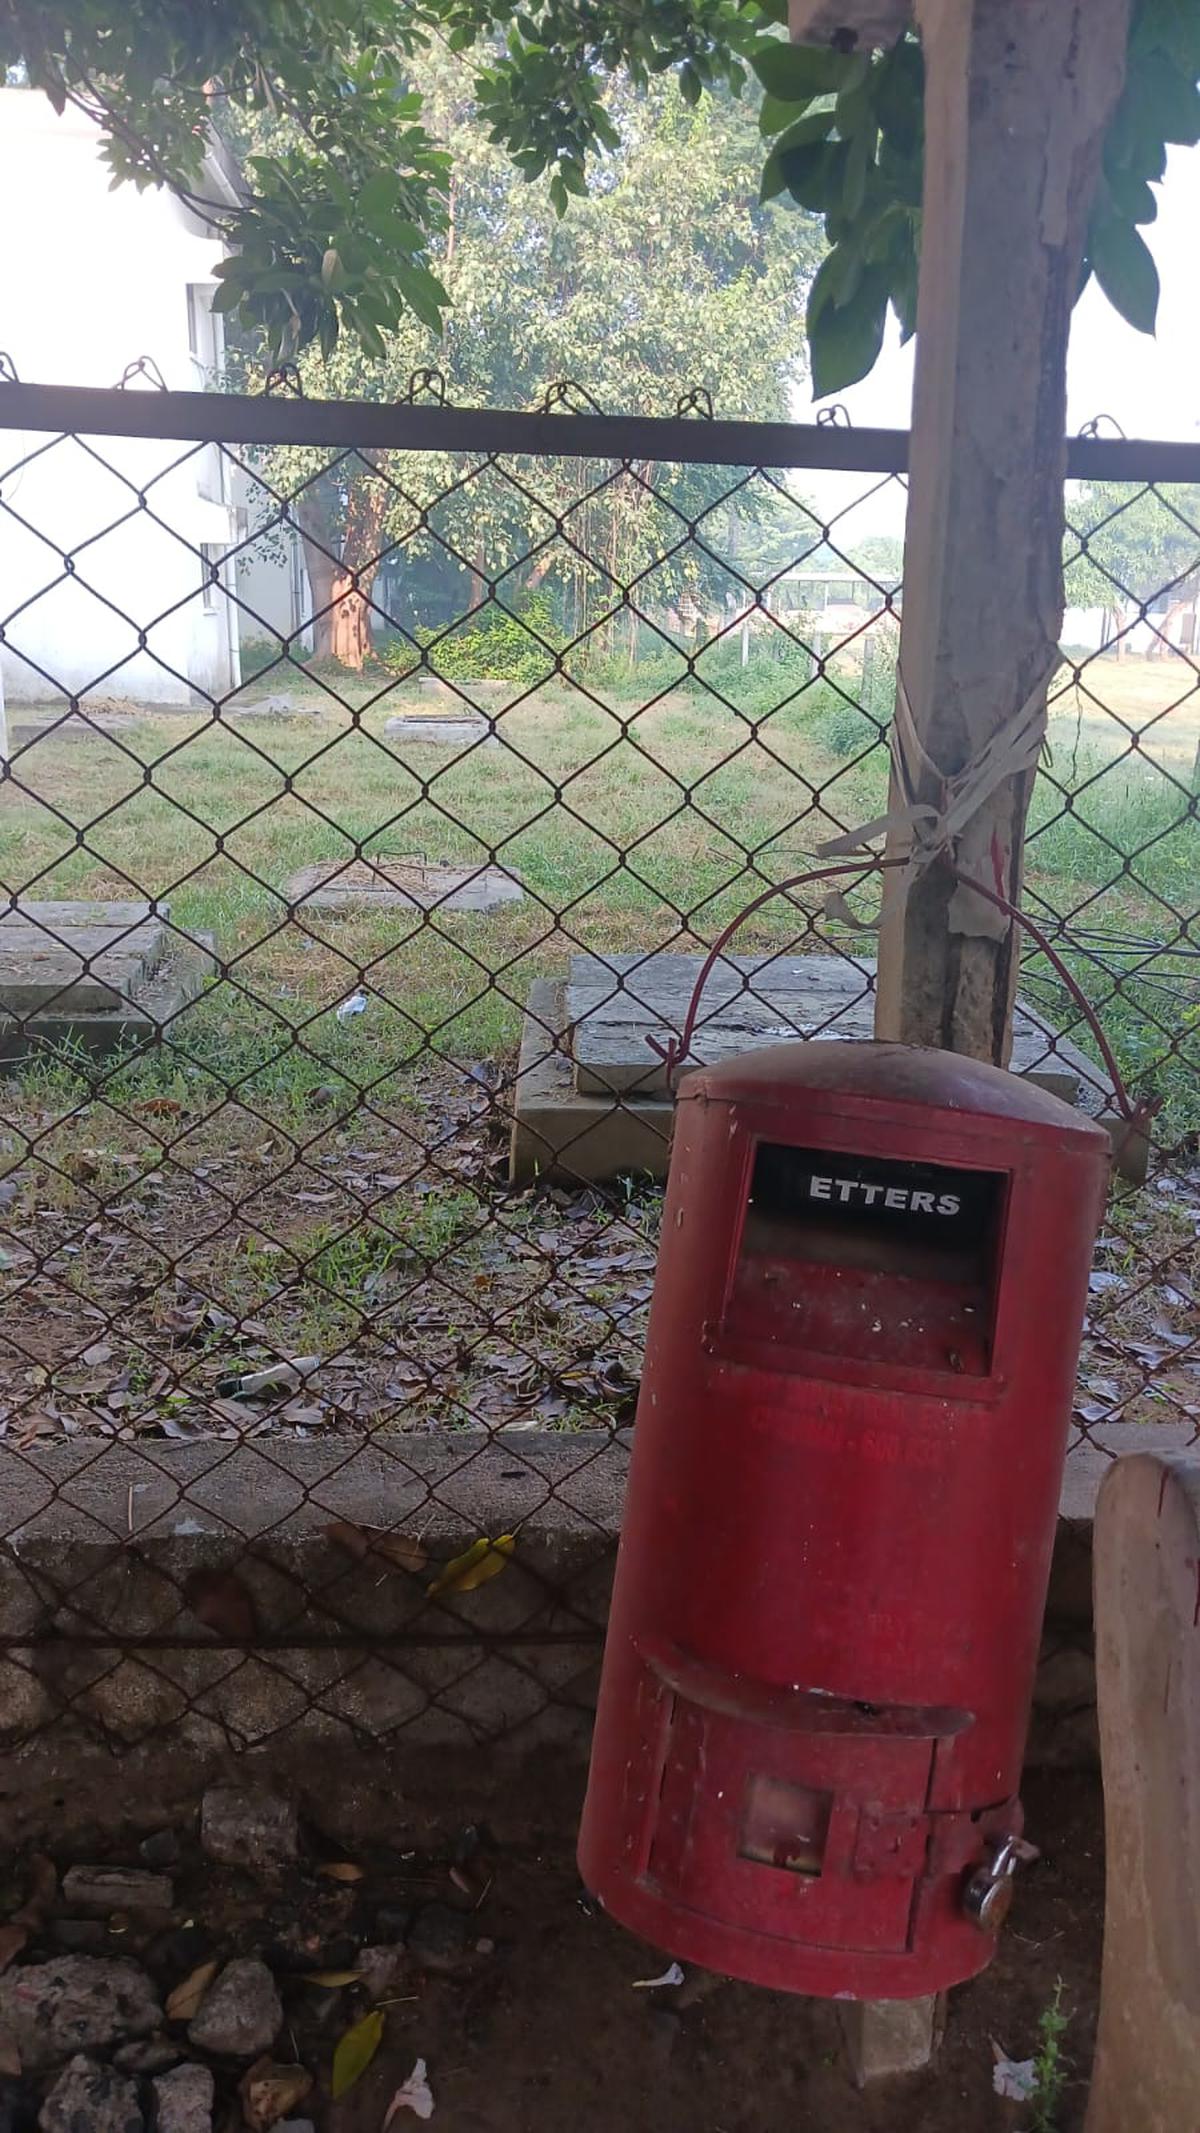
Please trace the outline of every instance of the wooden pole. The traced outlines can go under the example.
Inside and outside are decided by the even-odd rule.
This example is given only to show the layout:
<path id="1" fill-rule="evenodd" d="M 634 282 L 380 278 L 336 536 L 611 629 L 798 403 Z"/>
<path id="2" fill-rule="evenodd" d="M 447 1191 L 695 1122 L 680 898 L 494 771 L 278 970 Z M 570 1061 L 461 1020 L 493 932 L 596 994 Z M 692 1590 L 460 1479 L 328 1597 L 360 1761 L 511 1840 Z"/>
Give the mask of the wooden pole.
<path id="1" fill-rule="evenodd" d="M 924 201 L 900 667 L 922 751 L 915 798 L 937 806 L 943 776 L 961 772 L 1020 708 L 1050 664 L 1061 625 L 1066 344 L 1103 136 L 1123 83 L 1130 0 L 917 0 L 926 64 Z M 1007 1062 L 1018 945 L 1003 915 L 956 886 L 943 865 L 915 877 L 885 876 L 876 1019 L 876 1035 Z M 1023 830 L 1033 777 L 1028 773 L 1006 777 L 958 841 L 958 862 L 1015 902 L 1021 891 Z"/>
<path id="2" fill-rule="evenodd" d="M 1098 2040 L 1085 2133 L 1183 2133 L 1200 2122 L 1200 1635 L 1197 1625 L 1197 1564 L 1200 1557 L 1200 1461 L 1194 1455 L 1135 1452 L 1114 1462 L 1098 1494 L 1094 1532 L 1096 1667 L 1105 1802 L 1106 1908 Z"/>
<path id="3" fill-rule="evenodd" d="M 1131 0 L 915 0 L 926 65 L 924 194 L 900 667 L 912 719 L 910 790 L 893 774 L 890 806 L 942 804 L 944 779 L 964 772 L 1025 706 L 1050 667 L 1063 616 L 1066 345 L 1103 138 L 1122 87 Z M 1007 1063 L 1019 946 L 1004 915 L 957 886 L 945 865 L 885 875 L 875 1034 Z M 1034 773 L 1005 775 L 957 838 L 957 863 L 1014 902 L 1020 897 L 1024 825 Z M 792 39 L 868 47 L 897 36 L 911 16 L 904 0 L 790 0 Z M 856 2079 L 864 2084 L 895 2064 L 889 2003 L 863 2003 L 847 2038 Z M 931 1999 L 909 2009 L 910 2066 L 932 2055 L 938 2028 Z M 908 835 L 892 832 L 891 856 L 908 849 Z"/>

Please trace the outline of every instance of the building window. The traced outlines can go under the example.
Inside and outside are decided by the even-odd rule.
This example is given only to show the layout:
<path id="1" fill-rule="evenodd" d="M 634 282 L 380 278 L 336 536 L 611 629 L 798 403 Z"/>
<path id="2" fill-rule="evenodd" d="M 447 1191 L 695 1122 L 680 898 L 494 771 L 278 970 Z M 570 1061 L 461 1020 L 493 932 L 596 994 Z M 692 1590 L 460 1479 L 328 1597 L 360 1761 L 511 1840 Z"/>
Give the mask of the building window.
<path id="1" fill-rule="evenodd" d="M 188 284 L 186 290 L 189 352 L 196 361 L 203 363 L 207 360 L 207 353 L 205 327 L 207 323 L 207 307 L 204 300 L 204 292 L 197 284 Z"/>
<path id="2" fill-rule="evenodd" d="M 224 343 L 220 317 L 212 311 L 214 284 L 190 283 L 186 285 L 187 324 L 189 353 L 203 389 L 207 389 L 220 380 L 224 365 Z"/>
<path id="3" fill-rule="evenodd" d="M 200 547 L 203 565 L 202 586 L 202 603 L 205 613 L 216 613 L 223 588 L 220 575 L 224 554 L 223 548 L 219 544 L 205 543 Z"/>

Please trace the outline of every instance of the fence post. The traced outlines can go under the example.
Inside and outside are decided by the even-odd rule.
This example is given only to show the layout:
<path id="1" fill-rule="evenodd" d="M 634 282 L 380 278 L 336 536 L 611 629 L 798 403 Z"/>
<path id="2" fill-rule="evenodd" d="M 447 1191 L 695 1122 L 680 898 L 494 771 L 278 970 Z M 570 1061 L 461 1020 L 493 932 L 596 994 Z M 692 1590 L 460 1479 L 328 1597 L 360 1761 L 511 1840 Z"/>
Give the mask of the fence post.
<path id="1" fill-rule="evenodd" d="M 938 804 L 943 776 L 961 771 L 1016 713 L 1049 665 L 1061 628 L 1066 348 L 1103 135 L 1122 86 L 1130 0 L 916 0 L 926 62 L 924 205 L 900 665 L 921 750 L 916 799 Z M 1017 944 L 1004 917 L 956 886 L 936 864 L 915 881 L 893 874 L 885 888 L 876 1020 L 877 1035 L 1005 1062 L 1010 1041 Z M 1020 892 L 1024 827 L 1033 774 L 1005 777 L 959 841 L 959 862 L 1014 900 Z M 838 19 L 876 14 L 866 0 L 853 0 Z"/>

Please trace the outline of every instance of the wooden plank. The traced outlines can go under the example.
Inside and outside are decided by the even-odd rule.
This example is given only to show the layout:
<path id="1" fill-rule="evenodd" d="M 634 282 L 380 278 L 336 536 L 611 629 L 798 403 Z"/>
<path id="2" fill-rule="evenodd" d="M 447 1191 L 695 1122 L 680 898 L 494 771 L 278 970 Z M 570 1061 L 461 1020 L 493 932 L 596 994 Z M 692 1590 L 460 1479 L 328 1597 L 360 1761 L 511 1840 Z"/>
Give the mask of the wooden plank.
<path id="1" fill-rule="evenodd" d="M 1105 1806 L 1106 1912 L 1097 2051 L 1086 2124 L 1088 2133 L 1179 2133 L 1200 2120 L 1200 1632 L 1197 1628 L 1200 1550 L 1200 1457 L 1140 1453 L 1119 1462 L 1100 1489 L 1094 1529 L 1096 1664 Z"/>
<path id="2" fill-rule="evenodd" d="M 1129 0 L 917 0 L 926 69 L 924 198 L 900 664 L 920 746 L 911 798 L 938 808 L 943 778 L 963 772 L 1028 699 L 1049 667 L 1061 626 L 1066 341 L 1103 137 L 1123 81 Z M 1016 943 L 1007 921 L 936 865 L 916 878 L 885 877 L 877 1034 L 1007 1062 L 1016 977 Z M 958 864 L 1017 902 L 1021 893 L 1023 828 L 1033 777 L 1007 774 L 958 839 Z M 893 833 L 892 857 L 907 849 L 907 836 Z M 909 798 L 893 778 L 893 806 Z"/>

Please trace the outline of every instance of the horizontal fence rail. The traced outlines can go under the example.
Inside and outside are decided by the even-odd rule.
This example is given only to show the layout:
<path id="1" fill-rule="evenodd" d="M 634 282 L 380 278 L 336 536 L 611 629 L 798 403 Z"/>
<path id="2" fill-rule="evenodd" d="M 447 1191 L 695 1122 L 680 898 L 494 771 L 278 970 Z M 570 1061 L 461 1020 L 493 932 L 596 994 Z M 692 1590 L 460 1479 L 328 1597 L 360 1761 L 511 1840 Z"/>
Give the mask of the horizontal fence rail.
<path id="1" fill-rule="evenodd" d="M 341 402 L 289 394 L 153 393 L 146 386 L 108 389 L 24 383 L 0 380 L 0 429 L 184 441 L 216 439 L 230 445 L 311 445 L 420 452 L 476 452 L 509 456 L 636 459 L 660 462 L 905 474 L 908 464 L 909 432 L 827 420 L 811 424 L 728 420 L 706 416 L 699 407 L 673 417 L 578 413 L 565 404 L 531 411 L 463 408 L 426 399 L 392 403 Z M 1067 477 L 1081 481 L 1200 482 L 1200 444 L 1088 434 L 1065 440 Z"/>
<path id="2" fill-rule="evenodd" d="M 672 1103 L 650 1038 L 678 1033 L 700 957 L 729 919 L 883 804 L 899 630 L 906 434 L 715 420 L 696 394 L 671 418 L 605 415 L 568 383 L 531 414 L 452 408 L 424 374 L 400 406 L 0 383 L 0 668 L 6 716 L 0 808 L 0 1733 L 11 1748 L 82 1738 L 115 1752 L 180 1740 L 212 1753 L 298 1737 L 479 1742 L 533 1727 L 587 1727 L 651 1294 Z M 1200 1421 L 1200 843 L 1200 448 L 1094 436 L 1068 442 L 1067 618 L 1026 845 L 1026 906 L 1099 1013 L 1132 1093 L 1157 1099 L 1151 1148 L 1126 1143 L 1096 1257 L 1067 1484 L 1083 1503 L 1100 1460 L 1132 1442 L 1190 1442 Z M 817 889 L 764 903 L 718 968 L 697 1029 L 701 1058 L 773 1040 L 870 1034 L 878 895 L 868 884 L 829 911 Z M 1090 1029 L 1050 961 L 1025 948 L 1012 1063 L 1117 1126 L 1113 1093 Z"/>

